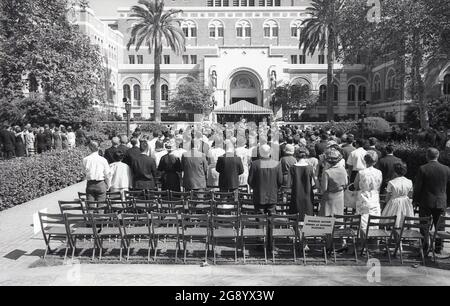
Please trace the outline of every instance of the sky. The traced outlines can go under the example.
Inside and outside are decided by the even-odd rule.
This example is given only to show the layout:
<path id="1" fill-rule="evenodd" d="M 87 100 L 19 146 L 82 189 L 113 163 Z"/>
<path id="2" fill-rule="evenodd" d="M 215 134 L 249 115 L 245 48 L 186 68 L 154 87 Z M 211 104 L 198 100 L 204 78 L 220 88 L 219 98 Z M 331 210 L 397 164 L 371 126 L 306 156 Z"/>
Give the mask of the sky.
<path id="1" fill-rule="evenodd" d="M 98 16 L 116 16 L 117 14 L 117 8 L 120 7 L 126 7 L 131 6 L 137 4 L 138 0 L 89 0 L 89 4 L 90 8 L 94 10 L 95 14 Z"/>

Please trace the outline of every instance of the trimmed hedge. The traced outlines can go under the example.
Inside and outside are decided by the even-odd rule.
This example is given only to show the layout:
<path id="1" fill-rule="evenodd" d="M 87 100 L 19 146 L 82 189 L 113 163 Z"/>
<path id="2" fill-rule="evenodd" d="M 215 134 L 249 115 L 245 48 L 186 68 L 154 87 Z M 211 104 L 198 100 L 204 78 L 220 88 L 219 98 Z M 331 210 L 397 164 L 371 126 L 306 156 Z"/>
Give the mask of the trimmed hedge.
<path id="1" fill-rule="evenodd" d="M 83 147 L 70 150 L 49 152 L 29 157 L 18 158 L 11 160 L 0 162 L 0 210 L 15 206 L 56 191 L 82 181 L 84 176 L 82 169 L 82 159 L 88 155 L 88 149 Z"/>

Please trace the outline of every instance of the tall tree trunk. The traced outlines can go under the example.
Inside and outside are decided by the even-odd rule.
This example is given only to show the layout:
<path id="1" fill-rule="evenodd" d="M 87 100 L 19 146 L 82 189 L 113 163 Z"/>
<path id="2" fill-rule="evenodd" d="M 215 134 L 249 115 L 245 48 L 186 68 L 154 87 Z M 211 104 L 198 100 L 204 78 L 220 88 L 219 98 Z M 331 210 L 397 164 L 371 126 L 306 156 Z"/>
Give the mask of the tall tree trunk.
<path id="1" fill-rule="evenodd" d="M 157 38 L 155 43 L 154 62 L 154 81 L 155 93 L 154 108 L 155 122 L 160 123 L 161 121 L 161 84 L 160 86 L 161 80 L 160 81 L 161 76 L 160 73 L 161 51 L 161 47 L 160 49 L 161 40 Z"/>
<path id="2" fill-rule="evenodd" d="M 327 121 L 331 121 L 334 120 L 334 112 L 333 108 L 334 94 L 333 78 L 334 58 L 334 29 L 329 29 L 328 41 L 327 48 Z"/>
<path id="3" fill-rule="evenodd" d="M 419 113 L 421 128 L 425 130 L 429 128 L 429 120 L 427 107 L 426 102 L 424 96 L 424 81 L 421 74 L 421 69 L 423 62 L 423 56 L 422 52 L 420 48 L 420 42 L 415 33 L 413 36 L 413 44 L 412 67 L 413 81 L 414 87 L 412 91 L 414 95 L 413 98 L 417 100 L 419 107 Z"/>

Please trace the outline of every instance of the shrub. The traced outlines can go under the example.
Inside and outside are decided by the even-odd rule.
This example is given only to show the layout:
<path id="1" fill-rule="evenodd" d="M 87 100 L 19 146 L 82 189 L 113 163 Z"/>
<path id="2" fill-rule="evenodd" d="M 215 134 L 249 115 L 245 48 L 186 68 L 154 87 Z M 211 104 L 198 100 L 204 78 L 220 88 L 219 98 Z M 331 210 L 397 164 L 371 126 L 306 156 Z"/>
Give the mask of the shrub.
<path id="1" fill-rule="evenodd" d="M 49 152 L 31 157 L 26 157 L 0 162 L 0 201 L 0 210 L 15 206 L 69 186 L 79 182 L 83 180 L 82 160 L 88 153 L 88 149 L 84 147 L 71 150 Z"/>
<path id="2" fill-rule="evenodd" d="M 394 155 L 402 159 L 406 163 L 408 167 L 408 171 L 406 175 L 407 178 L 414 180 L 418 171 L 419 167 L 427 162 L 426 157 L 426 148 L 420 146 L 416 143 L 404 141 L 402 142 L 393 143 L 394 147 Z"/>

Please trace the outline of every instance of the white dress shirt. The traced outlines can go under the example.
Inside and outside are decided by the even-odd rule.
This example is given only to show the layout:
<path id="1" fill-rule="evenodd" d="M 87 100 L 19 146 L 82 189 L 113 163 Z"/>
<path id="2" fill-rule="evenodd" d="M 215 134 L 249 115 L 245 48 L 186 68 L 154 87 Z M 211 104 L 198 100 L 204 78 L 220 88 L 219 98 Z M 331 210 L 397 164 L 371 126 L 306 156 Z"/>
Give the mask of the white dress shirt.
<path id="1" fill-rule="evenodd" d="M 98 154 L 98 152 L 93 152 L 88 156 L 83 159 L 83 166 L 87 181 L 88 180 L 94 180 L 98 181 L 109 180 L 111 172 L 110 167 L 106 159 Z"/>
<path id="2" fill-rule="evenodd" d="M 110 187 L 111 188 L 118 189 L 131 188 L 132 186 L 132 175 L 130 167 L 126 164 L 122 162 L 115 162 L 110 165 L 111 170 Z"/>
<path id="3" fill-rule="evenodd" d="M 350 154 L 347 161 L 347 165 L 352 166 L 352 171 L 358 171 L 366 169 L 366 164 L 364 158 L 364 157 L 367 153 L 367 152 L 364 148 L 360 147 L 350 153 Z"/>

